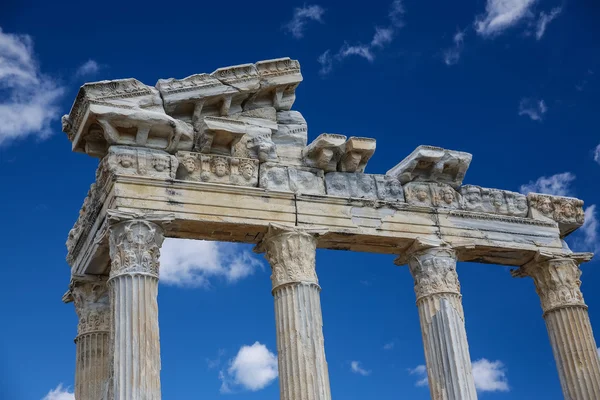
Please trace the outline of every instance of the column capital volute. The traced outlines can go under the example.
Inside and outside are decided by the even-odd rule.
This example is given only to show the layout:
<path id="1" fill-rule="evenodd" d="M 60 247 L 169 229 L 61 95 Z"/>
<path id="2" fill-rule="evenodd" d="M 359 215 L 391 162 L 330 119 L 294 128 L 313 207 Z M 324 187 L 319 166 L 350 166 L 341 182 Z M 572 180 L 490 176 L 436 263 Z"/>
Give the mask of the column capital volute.
<path id="1" fill-rule="evenodd" d="M 579 266 L 582 262 L 590 261 L 592 253 L 573 253 L 569 255 L 556 256 L 548 253 L 537 253 L 532 260 L 519 268 L 510 272 L 513 277 L 530 277 L 534 280 L 536 291 L 539 295 L 542 307 L 544 313 L 561 308 L 575 306 L 586 307 L 582 293 L 580 289 L 581 283 L 580 277 L 582 272 Z"/>
<path id="2" fill-rule="evenodd" d="M 157 213 L 136 211 L 132 212 L 111 209 L 107 211 L 107 218 L 108 222 L 111 227 L 120 223 L 137 220 L 150 222 L 160 226 L 163 228 L 170 224 L 175 219 L 175 215 L 172 213 Z"/>
<path id="3" fill-rule="evenodd" d="M 270 224 L 266 233 L 254 250 L 258 253 L 265 253 L 265 258 L 269 261 L 272 271 L 271 277 L 273 292 L 280 286 L 293 283 L 301 283 L 318 285 L 318 280 L 315 268 L 317 238 L 327 231 L 320 229 L 307 229 L 277 224 Z"/>

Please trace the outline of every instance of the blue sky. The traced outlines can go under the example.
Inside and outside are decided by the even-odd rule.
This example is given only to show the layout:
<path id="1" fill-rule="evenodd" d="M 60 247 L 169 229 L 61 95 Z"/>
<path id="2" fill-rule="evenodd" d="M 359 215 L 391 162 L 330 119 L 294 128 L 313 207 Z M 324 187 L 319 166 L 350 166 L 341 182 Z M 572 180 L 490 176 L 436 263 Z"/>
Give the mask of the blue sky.
<path id="1" fill-rule="evenodd" d="M 60 301 L 70 279 L 64 243 L 93 178 L 97 160 L 72 151 L 58 119 L 69 110 L 79 86 L 86 81 L 134 77 L 152 86 L 159 78 L 182 77 L 226 66 L 285 56 L 300 60 L 305 81 L 299 87 L 294 109 L 301 111 L 309 123 L 309 141 L 322 132 L 377 138 L 379 148 L 367 167 L 370 173 L 385 173 L 420 144 L 429 144 L 471 152 L 474 157 L 464 183 L 511 190 L 536 191 L 577 196 L 586 202 L 586 225 L 567 240 L 575 251 L 594 251 L 598 246 L 596 204 L 600 204 L 600 123 L 598 119 L 600 62 L 600 6 L 594 1 L 492 0 L 441 2 L 411 0 L 355 2 L 185 2 L 169 3 L 106 1 L 99 3 L 7 0 L 0 5 L 0 155 L 2 254 L 0 356 L 0 398 L 20 400 L 72 400 L 76 326 L 74 307 Z M 247 246 L 203 242 L 167 241 L 163 253 L 163 279 L 159 293 L 163 399 L 277 399 L 274 315 L 268 265 Z M 365 399 L 430 398 L 420 366 L 425 362 L 409 270 L 393 266 L 393 256 L 318 250 L 317 269 L 321 284 L 325 342 L 334 399 Z M 467 330 L 481 399 L 562 399 L 560 387 L 537 296 L 531 280 L 511 278 L 507 267 L 460 263 L 458 269 L 463 291 Z M 583 290 L 593 324 L 600 325 L 600 297 L 594 287 L 600 283 L 597 260 L 583 266 Z"/>

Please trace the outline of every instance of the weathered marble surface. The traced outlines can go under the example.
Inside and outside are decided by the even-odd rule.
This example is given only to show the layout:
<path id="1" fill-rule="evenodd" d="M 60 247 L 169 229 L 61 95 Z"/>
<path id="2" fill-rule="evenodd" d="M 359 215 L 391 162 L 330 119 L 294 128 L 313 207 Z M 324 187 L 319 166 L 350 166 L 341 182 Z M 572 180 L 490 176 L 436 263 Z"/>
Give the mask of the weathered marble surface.
<path id="1" fill-rule="evenodd" d="M 455 209 L 461 208 L 462 199 L 460 194 L 449 185 L 441 183 L 419 182 L 411 182 L 403 185 L 403 187 L 405 194 L 406 202 L 413 205 L 422 206 Z"/>
<path id="2" fill-rule="evenodd" d="M 369 160 L 372 156 L 376 148 L 376 140 L 371 138 L 355 137 L 350 137 L 344 145 L 344 152 L 338 164 L 338 171 L 343 172 L 364 172 L 364 171 Z"/>
<path id="3" fill-rule="evenodd" d="M 302 153 L 307 144 L 307 139 L 308 131 L 306 121 L 300 112 L 296 111 L 280 111 L 276 113 L 277 129 L 272 135 L 272 139 L 276 147 L 277 155 L 281 162 L 290 165 L 300 166 L 303 164 Z"/>
<path id="4" fill-rule="evenodd" d="M 200 152 L 209 154 L 217 154 L 229 156 L 232 154 L 234 147 L 247 132 L 246 123 L 228 118 L 214 117 L 205 117 L 200 124 L 196 137 L 194 149 Z"/>
<path id="5" fill-rule="evenodd" d="M 319 169 L 304 167 L 295 167 L 272 163 L 263 163 L 260 165 L 259 182 L 259 186 L 268 190 L 281 191 L 288 191 L 300 194 L 308 194 L 325 195 L 324 172 Z"/>
<path id="6" fill-rule="evenodd" d="M 403 184 L 413 181 L 435 182 L 448 184 L 457 190 L 461 185 L 472 158 L 471 154 L 465 152 L 449 150 L 437 147 L 421 145 L 416 148 L 413 152 L 393 168 L 388 171 L 387 174 L 395 177 Z"/>
<path id="7" fill-rule="evenodd" d="M 255 159 L 247 159 L 214 155 L 203 154 L 192 152 L 178 152 L 176 156 L 179 161 L 179 167 L 176 174 L 177 179 L 195 181 L 230 184 L 235 185 L 256 187 L 258 183 L 259 161 Z"/>
<path id="8" fill-rule="evenodd" d="M 140 175 L 157 178 L 168 179 L 173 179 L 175 177 L 179 162 L 176 157 L 163 151 L 138 147 L 118 146 L 111 146 L 103 162 L 107 163 L 108 171 L 114 174 L 132 175 Z"/>
<path id="9" fill-rule="evenodd" d="M 529 193 L 527 197 L 529 204 L 529 217 L 536 219 L 550 221 L 557 221 L 561 234 L 565 236 L 583 225 L 585 217 L 582 200 L 570 197 L 556 196 L 534 193 Z"/>
<path id="10" fill-rule="evenodd" d="M 62 116 L 63 129 L 73 144 L 73 150 L 85 152 L 94 157 L 103 157 L 110 145 L 126 145 L 139 146 L 174 152 L 178 149 L 190 150 L 192 146 L 193 132 L 191 125 L 166 115 L 162 106 L 162 100 L 158 91 L 134 79 L 124 79 L 111 81 L 102 81 L 83 85 L 80 90 L 69 115 Z"/>
<path id="11" fill-rule="evenodd" d="M 396 179 L 389 176 L 356 173 L 332 172 L 325 175 L 326 190 L 328 195 L 344 197 L 360 198 L 396 202 L 405 202 L 402 185 Z"/>
<path id="12" fill-rule="evenodd" d="M 463 208 L 469 211 L 486 212 L 505 215 L 512 215 L 522 217 L 528 216 L 528 206 L 527 197 L 519 193 L 496 189 L 483 188 L 479 186 L 469 185 L 465 185 L 460 188 L 463 200 Z"/>
<path id="13" fill-rule="evenodd" d="M 306 166 L 322 169 L 326 172 L 333 172 L 337 170 L 337 165 L 344 152 L 343 147 L 347 139 L 344 135 L 324 133 L 320 135 L 301 152 Z"/>

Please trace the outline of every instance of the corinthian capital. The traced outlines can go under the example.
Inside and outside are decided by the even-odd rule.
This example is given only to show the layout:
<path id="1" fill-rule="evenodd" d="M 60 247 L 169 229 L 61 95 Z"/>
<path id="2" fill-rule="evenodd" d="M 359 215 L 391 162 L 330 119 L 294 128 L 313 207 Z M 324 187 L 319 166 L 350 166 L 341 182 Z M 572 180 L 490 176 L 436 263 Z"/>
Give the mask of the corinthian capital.
<path id="1" fill-rule="evenodd" d="M 581 306 L 586 307 L 580 287 L 581 283 L 580 277 L 581 271 L 576 260 L 569 258 L 556 258 L 543 261 L 533 261 L 512 272 L 513 276 L 518 277 L 530 276 L 534 281 L 536 287 L 536 291 L 540 298 L 543 311 L 546 313 L 552 310 L 568 306 Z"/>
<path id="2" fill-rule="evenodd" d="M 159 265 L 160 247 L 164 239 L 162 227 L 156 223 L 145 220 L 132 219 L 115 224 L 110 227 L 110 251 L 111 265 L 110 278 L 120 275 L 127 274 L 145 274 L 158 278 L 159 272 Z"/>
<path id="3" fill-rule="evenodd" d="M 63 300 L 68 303 L 72 301 L 75 306 L 75 310 L 79 318 L 78 329 L 78 335 L 82 335 L 94 332 L 106 332 L 110 330 L 110 309 L 109 298 L 106 281 L 106 277 L 94 277 L 86 276 L 84 277 L 74 277 L 71 282 L 69 289 Z"/>
<path id="4" fill-rule="evenodd" d="M 273 290 L 284 284 L 296 282 L 318 284 L 318 280 L 315 268 L 315 262 L 317 241 L 316 237 L 321 231 L 309 231 L 293 227 L 271 224 L 264 238 L 254 250 L 260 253 L 265 252 L 265 257 L 269 261 L 272 271 L 271 277 Z"/>

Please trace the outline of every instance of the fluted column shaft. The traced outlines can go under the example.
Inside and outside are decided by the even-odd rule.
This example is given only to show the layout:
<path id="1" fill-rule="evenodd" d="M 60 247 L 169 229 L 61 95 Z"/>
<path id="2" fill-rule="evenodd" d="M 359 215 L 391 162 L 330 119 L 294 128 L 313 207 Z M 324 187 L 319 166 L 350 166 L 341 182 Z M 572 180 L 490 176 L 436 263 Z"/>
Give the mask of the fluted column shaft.
<path id="1" fill-rule="evenodd" d="M 110 227 L 110 244 L 111 268 L 109 281 L 113 320 L 113 327 L 111 341 L 113 347 L 112 396 L 113 400 L 161 400 L 160 373 L 161 368 L 157 301 L 160 247 L 163 241 L 162 228 L 157 224 L 143 220 L 131 220 L 118 223 Z"/>
<path id="2" fill-rule="evenodd" d="M 426 361 L 430 391 L 432 400 L 472 400 L 477 399 L 465 326 L 460 287 L 456 270 L 456 256 L 452 249 L 444 248 L 430 248 L 412 253 L 408 257 L 408 264 L 414 280 Z"/>
<path id="3" fill-rule="evenodd" d="M 278 362 L 281 400 L 331 400 L 328 368 L 325 355 L 320 298 L 320 289 L 315 269 L 316 241 L 314 236 L 298 229 L 271 226 L 267 235 L 259 247 L 264 251 L 272 269 L 272 293 L 274 297 L 277 338 Z"/>
<path id="4" fill-rule="evenodd" d="M 595 400 L 600 399 L 600 361 L 587 310 L 580 288 L 581 283 L 580 279 L 581 271 L 575 261 L 571 259 L 552 259 L 542 262 L 536 262 L 528 264 L 518 270 L 516 276 L 529 276 L 534 279 L 536 290 L 540 298 L 546 324 L 558 371 L 564 398 L 568 400 Z"/>
<path id="5" fill-rule="evenodd" d="M 110 333 L 110 307 L 106 279 L 90 277 L 86 280 L 73 280 L 70 286 L 68 300 L 74 302 L 76 312 L 79 318 L 78 329 L 78 334 L 75 340 L 76 349 L 75 400 L 102 400 L 105 392 L 109 377 L 110 363 L 109 337 Z"/>

